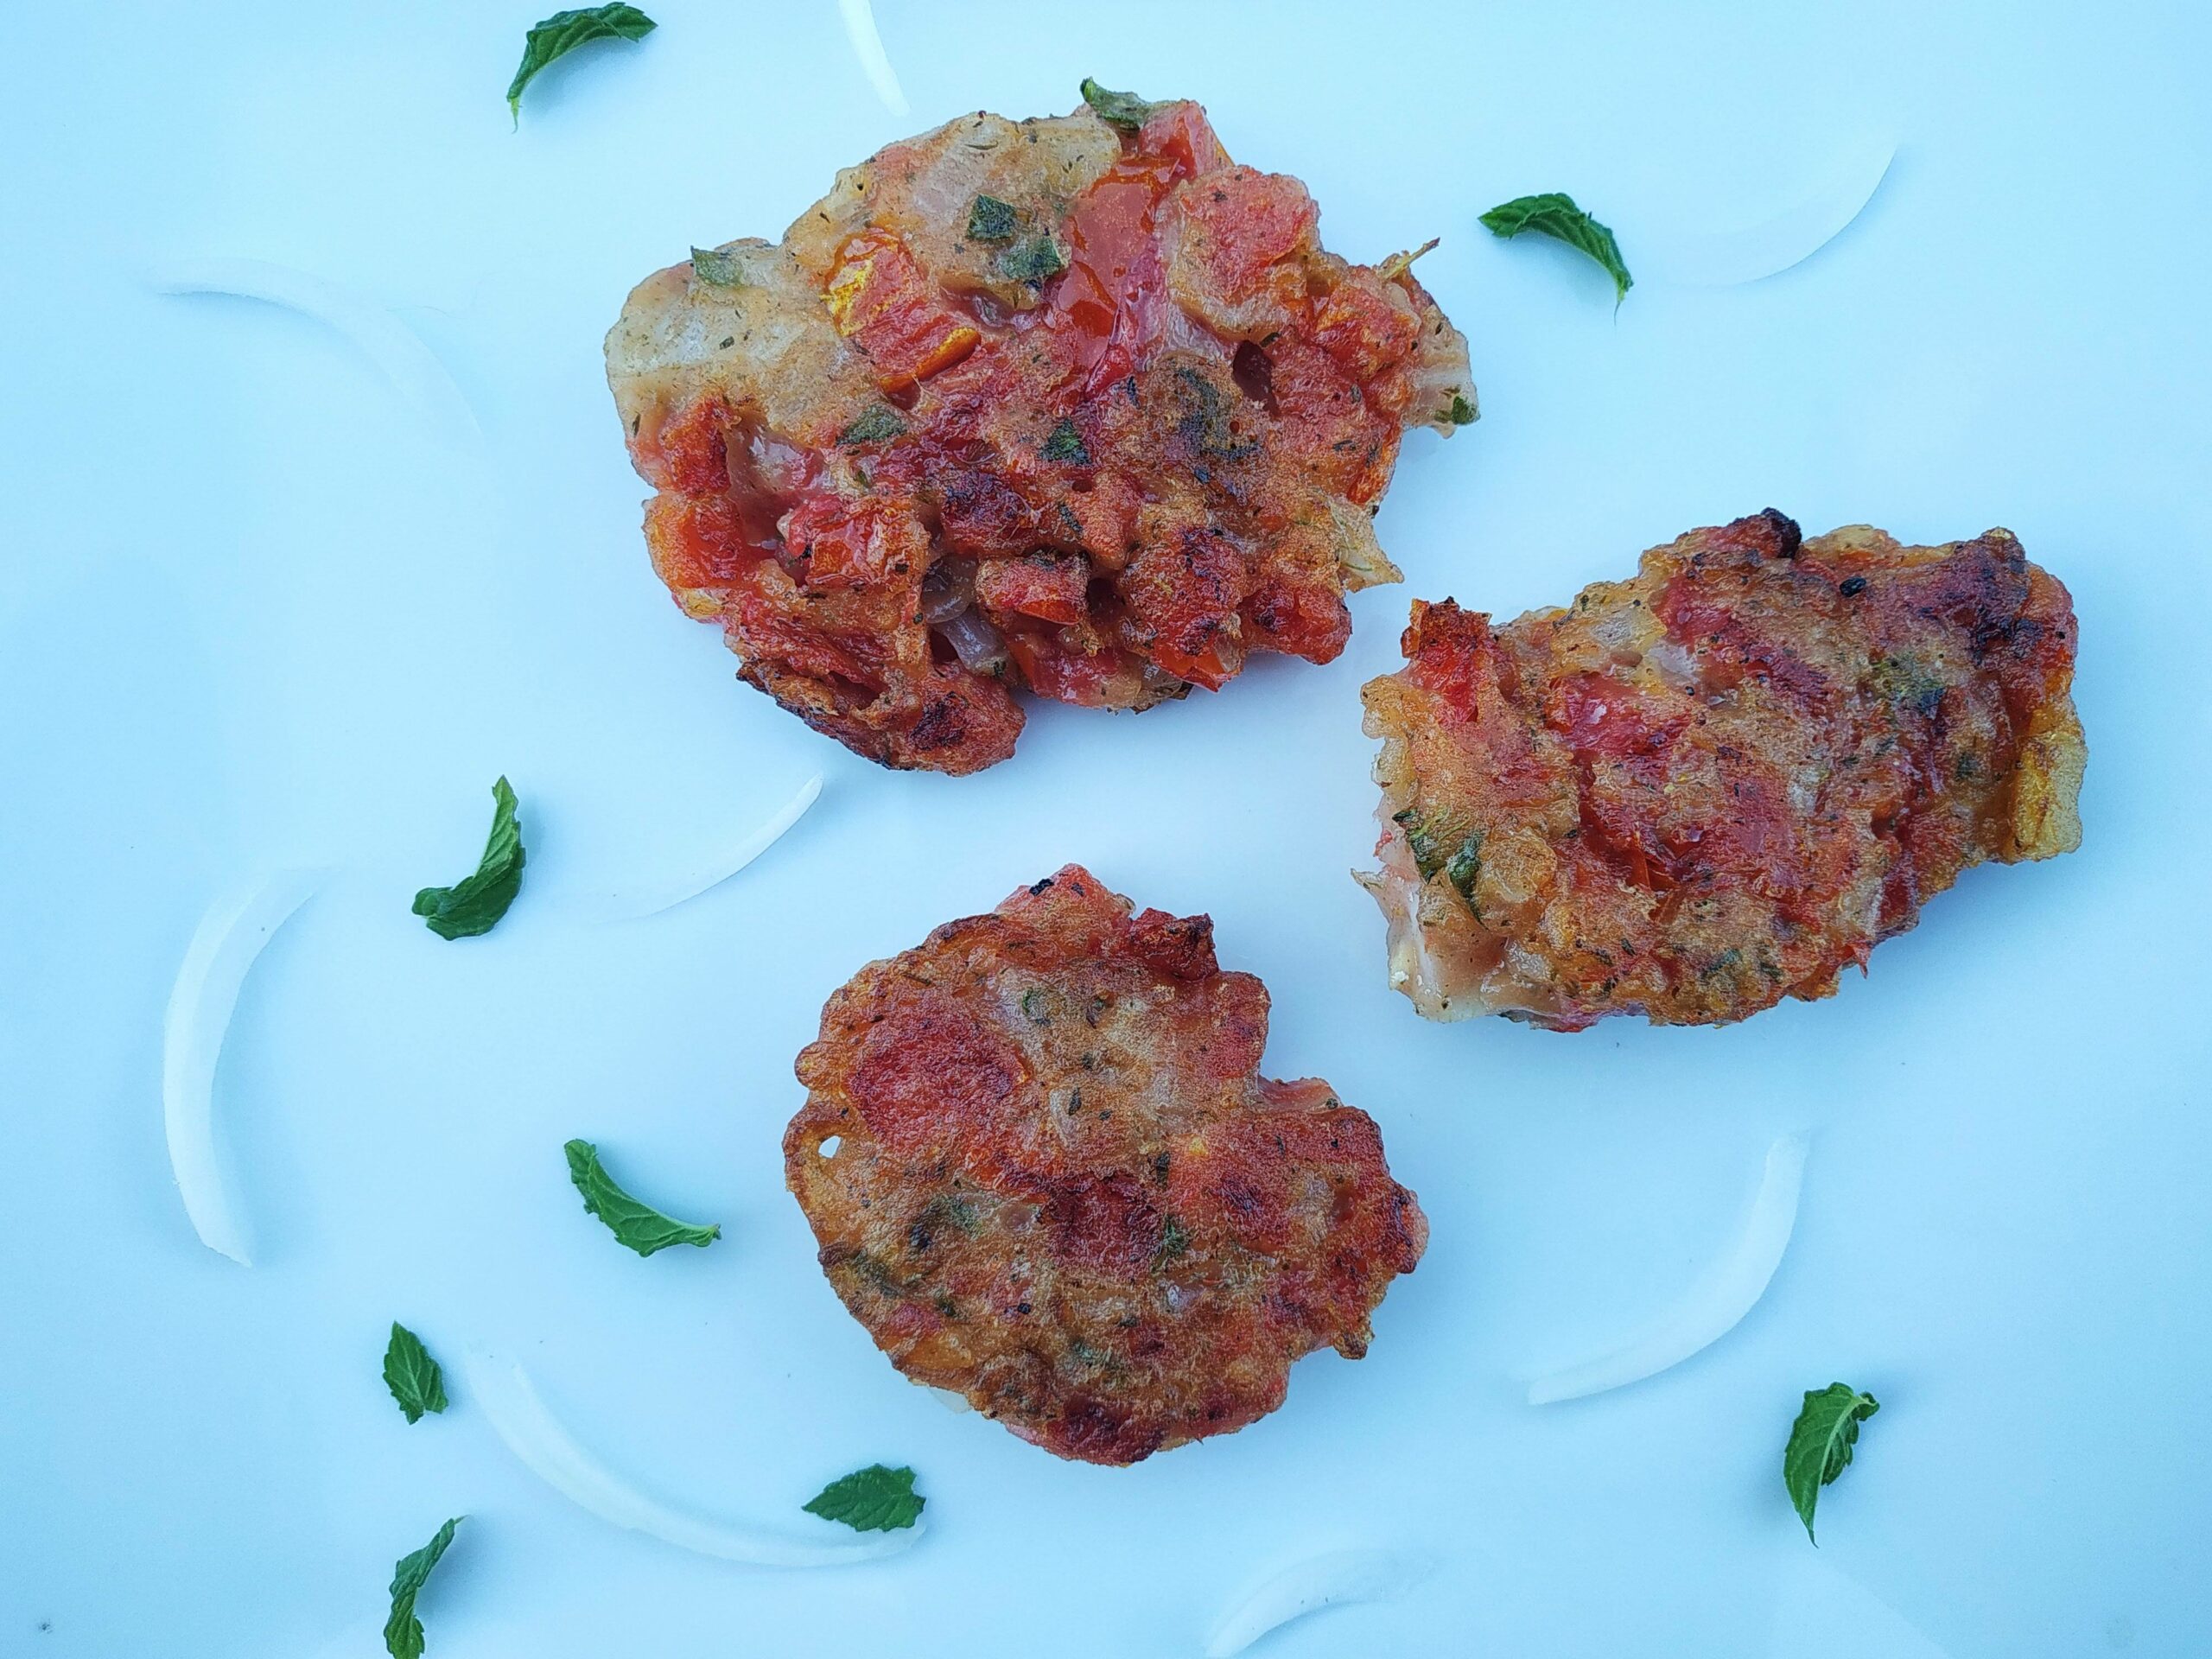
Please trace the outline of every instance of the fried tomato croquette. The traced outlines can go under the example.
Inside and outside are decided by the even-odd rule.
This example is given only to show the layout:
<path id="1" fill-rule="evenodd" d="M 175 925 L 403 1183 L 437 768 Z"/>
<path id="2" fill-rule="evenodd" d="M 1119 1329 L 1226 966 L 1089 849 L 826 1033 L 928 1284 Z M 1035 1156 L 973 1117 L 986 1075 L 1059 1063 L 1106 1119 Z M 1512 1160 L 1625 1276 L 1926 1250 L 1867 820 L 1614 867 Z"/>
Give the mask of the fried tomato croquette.
<path id="1" fill-rule="evenodd" d="M 1502 628 L 1449 602 L 1415 605 L 1403 642 L 1407 667 L 1364 688 L 1368 734 L 1382 738 L 1381 874 L 1362 879 L 1385 911 L 1391 979 L 1432 1019 L 1493 1012 L 1557 1030 L 1581 1030 L 1608 1014 L 1640 1014 L 1658 1025 L 1736 1021 L 1788 997 L 1820 999 L 1971 864 L 2050 858 L 2079 845 L 2076 800 L 2087 752 L 2069 694 L 2077 639 L 2069 595 L 2004 529 L 1942 547 L 1907 547 L 1865 525 L 1802 542 L 1797 524 L 1772 510 L 1648 551 L 1635 580 L 1589 587 L 1568 607 L 1532 613 Z"/>
<path id="2" fill-rule="evenodd" d="M 1370 1317 L 1394 1275 L 1414 1269 L 1427 1229 L 1413 1193 L 1390 1179 L 1376 1124 L 1319 1081 L 1276 1082 L 1259 1077 L 1269 999 L 1257 978 L 1218 969 L 1208 918 L 1140 912 L 1077 866 L 1010 896 L 995 912 L 940 926 L 921 947 L 865 969 L 832 997 L 796 1069 L 810 1096 L 785 1135 L 787 1181 L 814 1229 L 822 1267 L 849 1309 L 910 1380 L 957 1392 L 1020 1436 L 1062 1457 L 1116 1465 L 1249 1424 L 1281 1404 L 1292 1363 L 1324 1345 L 1356 1358 L 1369 1346 Z"/>
<path id="3" fill-rule="evenodd" d="M 1331 661 L 1349 638 L 1345 592 L 1397 577 L 1370 524 L 1408 426 L 1447 431 L 1475 416 L 1465 343 L 1399 256 L 1374 267 L 1351 264 L 1319 246 L 1317 208 L 1297 180 L 1232 164 L 1196 103 L 1143 104 L 1085 87 L 1102 109 L 1017 123 L 979 112 L 887 149 L 849 170 L 775 243 L 741 240 L 650 276 L 634 290 L 606 341 L 608 373 L 636 468 L 656 489 L 645 524 L 654 567 L 684 612 L 721 626 L 746 679 L 822 732 L 886 766 L 965 774 L 1007 758 L 1024 721 L 1014 688 L 1073 704 L 1130 711 L 1229 681 L 1254 652 Z"/>

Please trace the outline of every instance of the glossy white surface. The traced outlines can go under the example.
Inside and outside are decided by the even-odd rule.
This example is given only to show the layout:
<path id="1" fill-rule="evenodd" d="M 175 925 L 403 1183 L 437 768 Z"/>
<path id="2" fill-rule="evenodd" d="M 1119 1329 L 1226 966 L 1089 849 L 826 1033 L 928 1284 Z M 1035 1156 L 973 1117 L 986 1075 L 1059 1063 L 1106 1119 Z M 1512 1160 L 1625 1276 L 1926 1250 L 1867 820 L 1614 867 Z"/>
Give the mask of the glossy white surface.
<path id="1" fill-rule="evenodd" d="M 879 100 L 834 0 L 766 7 L 657 0 L 658 34 L 550 71 L 512 133 L 502 94 L 531 15 L 509 4 L 22 8 L 0 48 L 0 1098 L 10 1175 L 0 1281 L 0 1653 L 57 1659 L 373 1655 L 391 1563 L 453 1513 L 471 1516 L 422 1604 L 433 1659 L 565 1659 L 612 1653 L 1192 1654 L 1249 1585 L 1329 1550 L 1421 1550 L 1438 1568 L 1401 1599 L 1301 1619 L 1254 1650 L 1764 1659 L 2198 1655 L 2212 1648 L 2202 1395 L 2212 1350 L 2205 1002 L 2209 329 L 2208 13 L 2194 4 L 1494 5 L 875 4 L 906 117 Z M 597 343 L 632 282 L 697 243 L 779 229 L 849 161 L 957 111 L 1065 110 L 1079 77 L 1205 99 L 1233 154 L 1307 181 L 1332 247 L 1365 258 L 1441 234 L 1421 273 L 1470 335 L 1485 418 L 1448 444 L 1415 435 L 1379 526 L 1408 582 L 1358 597 L 1352 646 L 1328 669 L 1265 662 L 1228 690 L 1134 719 L 1039 709 L 1014 762 L 966 781 L 877 772 L 737 685 L 718 639 L 678 615 L 647 569 Z M 1408 597 L 1451 595 L 1508 614 L 1627 571 L 1644 545 L 1772 504 L 1815 531 L 1866 518 L 1916 541 L 2009 525 L 2076 597 L 2090 764 L 2080 855 L 1970 875 L 1838 996 L 1718 1032 L 1425 1026 L 1382 983 L 1381 921 L 1346 876 L 1372 841 L 1357 684 L 1392 664 Z M 1434 1224 L 1430 1254 L 1382 1308 L 1370 1358 L 1304 1362 L 1275 1417 L 1123 1472 L 1062 1465 L 900 1382 L 830 1294 L 779 1172 L 793 1055 L 851 969 L 1072 858 L 1143 902 L 1214 914 L 1224 957 L 1274 989 L 1273 1071 L 1324 1075 L 1373 1115 Z M 765 1524 L 858 1463 L 912 1462 L 930 1499 L 928 1537 L 898 1559 L 823 1573 L 730 1567 L 594 1520 L 510 1459 L 457 1373 L 473 1346 L 517 1357 L 580 1444 L 686 1512 Z M 161 1108 L 162 1002 L 208 903 L 261 872 L 331 868 L 247 979 L 217 1081 L 217 1122 L 257 1264 L 244 1269 L 196 1242 L 167 1169 Z M 1532 1409 L 1528 1382 L 1638 1329 L 1732 1243 L 1773 1141 L 1812 1135 L 1794 1240 L 1751 1317 L 1689 1363 L 1614 1394 Z M 1664 257 L 1795 213 L 1882 142 L 1897 153 L 1865 211 L 1809 259 L 1747 286 L 1668 282 Z M 407 912 L 413 891 L 469 867 L 502 771 L 519 791 L 531 862 L 521 901 L 491 937 L 447 944 Z M 1800 1392 L 1843 1378 L 1883 1400 L 1808 1548 L 1777 1477 Z M 713 1249 L 632 1257 L 581 1211 L 559 1151 L 588 1135 L 643 1192 L 726 1230 Z M 579 905 L 733 844 L 822 772 L 822 803 L 738 878 L 662 917 L 586 926 Z M 1612 224 L 1640 283 L 1616 316 L 1605 277 L 1560 248 L 1490 239 L 1475 215 L 1515 194 L 1559 188 Z M 453 1409 L 410 1428 L 377 1375 L 395 1317 L 448 1361 Z M 157 287 L 240 259 L 299 274 L 322 315 Z"/>

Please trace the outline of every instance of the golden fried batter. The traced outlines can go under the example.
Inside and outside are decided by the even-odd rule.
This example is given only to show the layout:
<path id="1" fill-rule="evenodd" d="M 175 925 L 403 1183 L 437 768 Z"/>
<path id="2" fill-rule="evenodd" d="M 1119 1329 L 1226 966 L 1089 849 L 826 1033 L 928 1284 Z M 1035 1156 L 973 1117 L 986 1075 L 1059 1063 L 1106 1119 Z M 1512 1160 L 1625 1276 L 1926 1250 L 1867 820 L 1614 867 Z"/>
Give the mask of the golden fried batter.
<path id="1" fill-rule="evenodd" d="M 1196 103 L 1140 104 L 1086 89 L 1107 111 L 1015 123 L 979 113 L 890 147 L 840 179 L 776 244 L 742 240 L 651 276 L 634 290 L 607 340 L 607 370 L 637 470 L 657 488 L 645 523 L 654 567 L 687 613 L 721 625 L 747 680 L 823 732 L 884 765 L 967 773 L 1010 755 L 1023 719 L 1013 688 L 1089 707 L 1133 710 L 1229 681 L 1254 651 L 1330 661 L 1349 637 L 1344 592 L 1397 577 L 1370 525 L 1408 426 L 1448 430 L 1475 417 L 1464 340 L 1409 272 L 1409 257 L 1357 267 L 1320 248 L 1316 207 L 1296 180 L 1232 164 Z"/>
<path id="2" fill-rule="evenodd" d="M 913 1381 L 955 1391 L 1022 1437 L 1063 1457 L 1116 1465 L 1249 1423 L 1281 1404 L 1292 1362 L 1322 1345 L 1358 1357 L 1389 1279 L 1416 1266 L 1427 1230 L 1413 1194 L 1390 1179 L 1376 1124 L 1318 1080 L 1279 1083 L 1258 1077 L 1269 1003 L 1256 978 L 1218 969 L 1208 918 L 1142 912 L 1072 865 L 982 915 L 940 926 L 920 948 L 866 968 L 832 998 L 797 1071 L 810 1096 L 785 1135 L 787 1180 L 811 1223 L 830 1283 L 897 1366 Z"/>
<path id="3" fill-rule="evenodd" d="M 2075 848 L 2085 747 L 2069 695 L 2076 632 L 2069 594 L 2003 529 L 1944 547 L 1908 548 L 1864 525 L 1803 543 L 1794 522 L 1771 511 L 1650 550 L 1634 581 L 1590 587 L 1568 608 L 1533 612 L 1502 629 L 1450 602 L 1414 605 L 1403 670 L 1364 688 L 1368 733 L 1382 738 L 1382 874 L 1363 879 L 1389 918 L 1391 979 L 1431 1018 L 1496 1013 L 1566 1031 L 1624 1012 L 1663 1024 L 1731 1022 L 1789 997 L 1831 995 L 1841 969 L 1916 922 L 1921 905 L 1973 863 L 2046 858 Z"/>

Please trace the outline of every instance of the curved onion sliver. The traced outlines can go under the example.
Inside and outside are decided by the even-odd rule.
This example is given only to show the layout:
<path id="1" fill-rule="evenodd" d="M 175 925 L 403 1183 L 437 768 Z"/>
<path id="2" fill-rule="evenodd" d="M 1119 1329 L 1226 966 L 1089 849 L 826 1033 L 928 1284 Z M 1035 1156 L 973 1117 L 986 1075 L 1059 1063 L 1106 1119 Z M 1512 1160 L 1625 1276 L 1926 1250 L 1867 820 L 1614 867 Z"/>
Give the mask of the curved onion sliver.
<path id="1" fill-rule="evenodd" d="M 468 402 L 446 366 L 420 336 L 388 308 L 330 281 L 285 265 L 255 259 L 226 257 L 174 261 L 155 272 L 153 284 L 158 291 L 173 295 L 207 294 L 250 298 L 298 311 L 331 327 L 358 348 L 447 435 L 462 438 L 474 448 L 483 444 L 481 429 Z"/>
<path id="2" fill-rule="evenodd" d="M 256 958 L 281 925 L 313 892 L 322 873 L 310 869 L 283 869 L 247 890 L 218 901 L 204 914 L 176 973 L 164 1018 L 162 1103 L 165 1134 L 173 1173 L 195 1232 L 207 1246 L 243 1265 L 251 1265 L 244 1230 L 231 1203 L 214 1150 L 212 1095 L 218 1061 L 241 987 Z"/>
<path id="3" fill-rule="evenodd" d="M 1333 1605 L 1390 1599 L 1401 1596 L 1427 1576 L 1433 1566 L 1427 1558 L 1410 1552 L 1370 1548 L 1347 1548 L 1303 1559 L 1271 1576 L 1230 1609 L 1214 1626 L 1204 1650 L 1206 1659 L 1229 1659 L 1287 1623 Z"/>
<path id="4" fill-rule="evenodd" d="M 599 1462 L 550 1414 L 521 1366 L 474 1351 L 464 1355 L 463 1370 L 470 1392 L 503 1442 L 527 1468 L 573 1502 L 607 1522 L 710 1557 L 760 1566 L 804 1568 L 855 1564 L 902 1553 L 920 1539 L 925 1524 L 918 1519 L 912 1528 L 842 1542 L 809 1541 L 713 1520 L 676 1510 L 644 1493 Z"/>
<path id="5" fill-rule="evenodd" d="M 1723 286 L 1751 283 L 1795 267 L 1832 241 L 1865 210 L 1888 172 L 1897 147 L 1888 137 L 1870 130 L 1848 140 L 1776 211 L 1754 222 L 1727 230 L 1667 233 L 1647 231 L 1637 238 L 1636 257 L 1638 273 L 1686 285 Z"/>
<path id="6" fill-rule="evenodd" d="M 1528 1402 L 1534 1406 L 1586 1396 L 1645 1379 L 1688 1359 L 1726 1334 L 1750 1312 L 1767 1287 L 1786 1249 L 1796 1217 L 1808 1143 L 1802 1135 L 1778 1139 L 1768 1151 L 1762 1181 L 1742 1231 L 1726 1255 L 1715 1262 L 1662 1319 L 1638 1337 L 1615 1350 L 1538 1379 L 1529 1389 Z"/>
<path id="7" fill-rule="evenodd" d="M 911 108 L 887 55 L 873 13 L 870 0 L 838 0 L 838 8 L 844 29 L 870 83 L 885 105 L 894 114 L 906 116 Z"/>
<path id="8" fill-rule="evenodd" d="M 760 856 L 797 823 L 819 798 L 824 784 L 818 774 L 809 779 L 781 809 L 704 868 L 687 876 L 666 880 L 616 896 L 601 918 L 610 921 L 642 919 L 682 905 L 728 880 Z"/>

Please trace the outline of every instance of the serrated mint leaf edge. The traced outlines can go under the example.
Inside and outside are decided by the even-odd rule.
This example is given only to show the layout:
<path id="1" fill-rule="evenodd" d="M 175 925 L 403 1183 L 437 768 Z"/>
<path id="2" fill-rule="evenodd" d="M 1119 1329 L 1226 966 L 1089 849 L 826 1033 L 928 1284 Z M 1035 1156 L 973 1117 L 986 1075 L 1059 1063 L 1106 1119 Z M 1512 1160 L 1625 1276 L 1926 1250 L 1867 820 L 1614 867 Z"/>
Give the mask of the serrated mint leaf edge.
<path id="1" fill-rule="evenodd" d="M 487 933 L 505 915 L 518 895 L 527 855 L 520 836 L 517 797 L 503 774 L 494 784 L 495 814 L 477 870 L 454 886 L 427 887 L 417 892 L 410 909 L 432 931 L 448 941 Z"/>
<path id="2" fill-rule="evenodd" d="M 1634 283 L 1611 230 L 1581 209 L 1569 194 L 1554 192 L 1515 198 L 1480 215 L 1480 223 L 1503 239 L 1532 231 L 1574 248 L 1604 268 L 1615 282 L 1618 307 Z"/>
<path id="3" fill-rule="evenodd" d="M 411 1426 L 427 1414 L 443 1413 L 449 1402 L 443 1389 L 442 1368 L 414 1332 L 394 1321 L 383 1365 L 383 1380 Z"/>
<path id="4" fill-rule="evenodd" d="M 1879 1411 L 1879 1401 L 1840 1382 L 1821 1389 L 1805 1391 L 1802 1408 L 1791 1428 L 1783 1459 L 1785 1488 L 1810 1540 L 1817 1546 L 1814 1523 L 1821 1489 L 1836 1479 L 1853 1460 L 1859 1425 Z"/>
<path id="5" fill-rule="evenodd" d="M 803 1506 L 804 1511 L 847 1525 L 856 1531 L 902 1529 L 912 1526 L 925 1508 L 926 1498 L 913 1491 L 915 1474 L 910 1465 L 893 1468 L 876 1463 L 831 1481 L 816 1497 Z"/>
<path id="6" fill-rule="evenodd" d="M 634 1198 L 608 1174 L 594 1143 L 578 1138 L 563 1144 L 572 1182 L 582 1198 L 587 1212 L 599 1218 L 620 1243 L 644 1257 L 681 1243 L 703 1248 L 721 1236 L 720 1224 L 690 1224 L 677 1220 Z"/>
<path id="7" fill-rule="evenodd" d="M 447 1519 L 429 1543 L 397 1560 L 390 1588 L 391 1611 L 385 1630 L 385 1648 L 391 1659 L 421 1659 L 424 1648 L 424 1630 L 416 1613 L 416 1600 L 429 1575 L 452 1542 L 457 1528 L 466 1516 Z"/>
<path id="8" fill-rule="evenodd" d="M 582 45 L 601 39 L 639 40 L 657 28 L 656 22 L 633 5 L 618 3 L 560 11 L 539 22 L 526 32 L 524 53 L 505 95 L 514 124 L 518 126 L 519 99 L 524 89 L 543 70 Z"/>

